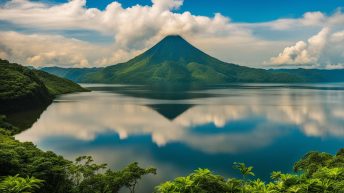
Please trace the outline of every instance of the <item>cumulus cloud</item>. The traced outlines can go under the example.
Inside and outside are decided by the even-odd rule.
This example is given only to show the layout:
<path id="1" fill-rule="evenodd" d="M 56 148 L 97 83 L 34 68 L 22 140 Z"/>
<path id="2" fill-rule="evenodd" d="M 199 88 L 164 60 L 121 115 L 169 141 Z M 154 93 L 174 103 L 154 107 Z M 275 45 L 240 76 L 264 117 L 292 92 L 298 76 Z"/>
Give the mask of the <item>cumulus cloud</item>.
<path id="1" fill-rule="evenodd" d="M 33 65 L 37 67 L 42 66 L 53 66 L 59 64 L 61 64 L 66 67 L 78 67 L 101 66 L 109 64 L 113 64 L 118 61 L 131 57 L 139 53 L 136 52 L 128 52 L 115 47 L 114 45 L 104 46 L 96 45 L 75 39 L 70 39 L 57 35 L 36 35 L 38 34 L 29 35 L 13 32 L 0 32 L 0 58 L 5 58 L 17 63 Z M 112 52 L 112 50 L 116 50 L 116 52 Z"/>
<path id="2" fill-rule="evenodd" d="M 0 22 L 6 22 L 16 26 L 11 30 L 1 30 L 0 57 L 36 66 L 47 65 L 74 66 L 102 66 L 122 62 L 143 51 L 159 41 L 163 37 L 170 34 L 181 34 L 197 46 L 222 60 L 252 66 L 260 66 L 269 57 L 297 40 L 286 39 L 280 34 L 277 40 L 258 36 L 259 33 L 276 34 L 288 31 L 292 34 L 295 29 L 302 30 L 302 34 L 310 34 L 315 30 L 319 30 L 327 26 L 334 29 L 333 33 L 343 30 L 344 17 L 340 10 L 329 17 L 320 12 L 307 12 L 302 18 L 292 19 L 281 19 L 269 22 L 259 23 L 233 23 L 230 18 L 217 13 L 212 17 L 204 16 L 196 16 L 189 12 L 177 13 L 173 10 L 179 9 L 183 4 L 183 0 L 152 0 L 152 6 L 135 5 L 124 9 L 120 3 L 115 1 L 107 5 L 104 10 L 86 7 L 86 0 L 72 0 L 65 3 L 52 4 L 26 0 L 11 0 L 0 7 Z M 308 55 L 303 57 L 306 64 L 308 57 L 309 63 L 316 60 L 319 51 L 307 51 L 312 48 L 310 40 L 299 44 L 294 48 L 289 48 L 295 51 L 306 50 Z M 71 37 L 67 34 L 73 31 L 88 31 L 94 34 L 82 42 L 77 34 Z M 336 62 L 331 63 L 333 54 L 329 52 L 326 65 L 336 65 L 344 62 L 336 56 Z M 105 45 L 90 40 L 105 36 L 110 38 Z M 340 39 L 340 33 L 332 39 Z M 295 39 L 300 37 L 295 32 Z M 19 32 L 16 27 L 21 27 Z"/>
<path id="3" fill-rule="evenodd" d="M 10 57 L 11 59 L 18 60 L 31 65 L 41 65 L 45 62 L 48 64 L 54 63 L 58 65 L 67 65 L 74 64 L 75 66 L 90 65 L 106 65 L 126 60 L 134 53 L 144 50 L 155 43 L 164 36 L 171 34 L 181 34 L 190 36 L 198 33 L 204 36 L 215 36 L 227 35 L 231 33 L 238 33 L 239 30 L 229 24 L 229 19 L 217 13 L 213 18 L 193 15 L 189 12 L 185 12 L 180 14 L 173 13 L 172 10 L 181 7 L 183 0 L 153 0 L 153 6 L 141 6 L 137 5 L 129 8 L 123 8 L 119 2 L 112 2 L 102 11 L 98 9 L 85 7 L 87 1 L 83 0 L 73 0 L 63 4 L 52 5 L 34 2 L 27 0 L 12 0 L 0 8 L 0 20 L 6 21 L 23 27 L 39 29 L 42 32 L 28 35 L 23 33 L 9 32 L 4 32 L 1 38 L 3 46 L 6 50 L 2 48 L 0 53 L 2 57 Z M 90 30 L 102 34 L 113 36 L 113 42 L 102 50 L 102 45 L 96 45 L 65 37 L 58 37 L 45 33 L 55 30 Z M 50 47 L 42 46 L 35 46 L 35 44 L 40 44 L 44 41 L 49 42 Z M 24 48 L 17 45 L 23 45 L 30 41 L 30 48 Z M 93 51 L 98 53 L 98 62 L 95 58 Z M 105 50 L 107 49 L 112 49 L 112 54 Z M 9 54 L 8 50 L 14 51 Z M 11 38 L 17 36 L 21 38 Z"/>
<path id="4" fill-rule="evenodd" d="M 324 47 L 327 41 L 327 37 L 329 32 L 329 28 L 324 28 L 316 35 L 309 38 L 307 42 L 301 41 L 297 42 L 294 46 L 287 47 L 276 57 L 272 57 L 270 62 L 273 64 L 282 65 L 286 64 L 291 65 L 302 65 L 306 64 L 306 65 L 310 64 L 311 65 L 317 62 L 322 50 Z"/>
<path id="5" fill-rule="evenodd" d="M 308 66 L 313 66 L 329 68 L 333 69 L 336 68 L 344 68 L 344 52 L 342 51 L 344 47 L 344 37 L 343 32 L 339 32 L 331 33 L 330 27 L 325 27 L 317 34 L 309 38 L 307 42 L 303 41 L 298 41 L 295 45 L 284 48 L 283 52 L 279 53 L 277 57 L 272 57 L 269 62 L 265 62 L 268 64 L 283 66 L 297 66 L 301 67 Z"/>
<path id="6" fill-rule="evenodd" d="M 175 33 L 179 33 L 190 34 L 200 32 L 210 35 L 214 34 L 218 35 L 224 32 L 228 34 L 232 28 L 229 23 L 229 19 L 217 13 L 213 18 L 192 15 L 189 11 L 179 14 L 174 13 L 171 11 L 178 8 L 183 4 L 183 0 L 152 0 L 153 6 L 142 6 L 138 5 L 124 9 L 121 4 L 117 2 L 112 2 L 102 11 L 95 8 L 85 8 L 86 0 L 73 0 L 63 4 L 53 5 L 32 2 L 28 0 L 11 0 L 0 9 L 0 20 L 5 20 L 15 24 L 40 28 L 43 29 L 77 29 L 92 30 L 107 34 L 113 35 L 116 43 L 125 46 L 133 46 L 133 44 L 141 44 L 145 45 L 145 40 L 153 38 L 158 35 L 161 37 L 168 34 Z"/>

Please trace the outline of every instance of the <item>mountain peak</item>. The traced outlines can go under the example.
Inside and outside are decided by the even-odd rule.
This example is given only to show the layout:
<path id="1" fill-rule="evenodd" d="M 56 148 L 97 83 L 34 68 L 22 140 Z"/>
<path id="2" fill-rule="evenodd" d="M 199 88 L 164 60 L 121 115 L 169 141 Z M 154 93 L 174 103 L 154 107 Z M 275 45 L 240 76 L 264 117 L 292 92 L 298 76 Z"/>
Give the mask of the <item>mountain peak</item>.
<path id="1" fill-rule="evenodd" d="M 177 34 L 173 34 L 175 35 L 168 35 L 164 37 L 161 41 L 168 40 L 181 40 L 186 41 L 183 37 Z"/>
<path id="2" fill-rule="evenodd" d="M 169 35 L 165 37 L 159 42 L 147 51 L 141 55 L 140 54 L 140 59 L 145 58 L 150 58 L 150 62 L 158 64 L 164 61 L 169 61 L 178 62 L 182 61 L 187 63 L 192 62 L 196 62 L 201 63 L 205 61 L 209 56 L 192 45 L 181 36 L 179 35 Z"/>
<path id="3" fill-rule="evenodd" d="M 193 47 L 190 43 L 185 40 L 182 36 L 178 35 L 167 35 L 169 36 L 165 36 L 161 41 L 156 44 L 157 45 L 153 47 L 153 48 L 159 45 L 166 44 L 168 44 L 168 46 L 174 46 L 172 47 L 179 46 L 186 46 Z"/>

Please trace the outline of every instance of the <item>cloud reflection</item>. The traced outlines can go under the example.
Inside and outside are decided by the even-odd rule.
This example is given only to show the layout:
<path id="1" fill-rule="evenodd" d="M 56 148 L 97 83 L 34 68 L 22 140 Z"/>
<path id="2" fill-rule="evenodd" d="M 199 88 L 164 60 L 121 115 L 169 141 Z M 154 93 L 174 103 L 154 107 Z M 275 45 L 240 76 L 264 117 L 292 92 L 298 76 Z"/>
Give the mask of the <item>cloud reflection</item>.
<path id="1" fill-rule="evenodd" d="M 140 99 L 111 93 L 97 92 L 67 95 L 61 97 L 46 110 L 35 124 L 29 129 L 16 136 L 20 141 L 31 141 L 38 145 L 44 139 L 55 136 L 65 136 L 87 141 L 91 141 L 98 135 L 109 132 L 116 132 L 123 141 L 132 136 L 147 135 L 151 136 L 152 140 L 156 145 L 161 146 L 174 142 L 182 143 L 194 149 L 208 153 L 231 153 L 248 151 L 266 146 L 270 144 L 279 137 L 286 135 L 296 129 L 307 136 L 320 138 L 333 137 L 344 138 L 344 118 L 343 91 L 299 90 L 274 89 L 270 90 L 219 90 L 208 91 L 216 93 L 227 93 L 223 96 L 203 99 L 194 99 L 177 101 L 166 101 L 147 99 Z M 192 104 L 193 106 L 172 120 L 169 119 L 148 106 L 155 103 L 175 103 Z M 255 122 L 247 128 L 238 128 L 230 133 L 225 129 L 239 121 L 248 122 L 257 117 L 262 121 Z M 197 128 L 204 127 L 214 128 L 218 132 L 203 133 L 197 132 Z"/>

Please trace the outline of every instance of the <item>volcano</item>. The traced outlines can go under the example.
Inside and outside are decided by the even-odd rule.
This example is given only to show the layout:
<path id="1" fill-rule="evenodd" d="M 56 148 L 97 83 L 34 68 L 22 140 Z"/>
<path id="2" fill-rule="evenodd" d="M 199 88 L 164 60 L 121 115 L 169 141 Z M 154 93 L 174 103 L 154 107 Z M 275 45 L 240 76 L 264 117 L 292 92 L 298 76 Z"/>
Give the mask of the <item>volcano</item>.
<path id="1" fill-rule="evenodd" d="M 272 72 L 262 69 L 258 69 L 241 66 L 234 64 L 221 61 L 205 53 L 192 45 L 179 35 L 170 35 L 161 40 L 161 41 L 145 52 L 132 59 L 127 62 L 106 67 L 96 72 L 87 74 L 82 78 L 80 82 L 95 83 L 125 83 L 138 84 L 171 83 L 198 83 L 215 84 L 239 82 L 300 82 L 301 80 L 296 76 L 285 73 L 278 73 Z"/>

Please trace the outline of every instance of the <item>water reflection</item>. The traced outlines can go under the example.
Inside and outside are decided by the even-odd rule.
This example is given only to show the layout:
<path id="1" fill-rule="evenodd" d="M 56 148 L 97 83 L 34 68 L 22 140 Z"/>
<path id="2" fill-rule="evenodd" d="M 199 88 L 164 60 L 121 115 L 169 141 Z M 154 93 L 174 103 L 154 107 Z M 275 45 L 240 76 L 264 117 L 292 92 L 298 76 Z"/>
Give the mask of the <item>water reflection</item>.
<path id="1" fill-rule="evenodd" d="M 272 86 L 219 87 L 210 89 L 172 90 L 152 90 L 142 87 L 113 86 L 109 87 L 91 85 L 94 92 L 66 95 L 60 97 L 44 112 L 36 123 L 29 129 L 16 136 L 20 141 L 31 141 L 44 149 L 53 150 L 69 158 L 87 154 L 94 155 L 97 161 L 109 163 L 113 167 L 121 167 L 131 161 L 138 161 L 144 165 L 153 165 L 159 168 L 160 176 L 151 178 L 141 187 L 141 191 L 151 191 L 152 186 L 162 180 L 185 174 L 198 167 L 208 167 L 225 175 L 235 175 L 229 165 L 234 161 L 242 161 L 254 165 L 258 176 L 266 179 L 271 170 L 289 171 L 291 164 L 303 154 L 310 150 L 317 150 L 333 152 L 344 145 L 344 92 L 340 85 L 335 87 L 323 86 L 319 89 L 304 87 L 293 88 Z"/>
<path id="2" fill-rule="evenodd" d="M 6 113 L 6 119 L 7 121 L 21 130 L 24 130 L 28 128 L 31 128 L 33 124 L 37 121 L 42 113 L 46 110 L 47 106 L 43 106 L 43 107 L 34 108 L 32 109 L 24 110 L 14 113 Z"/>

